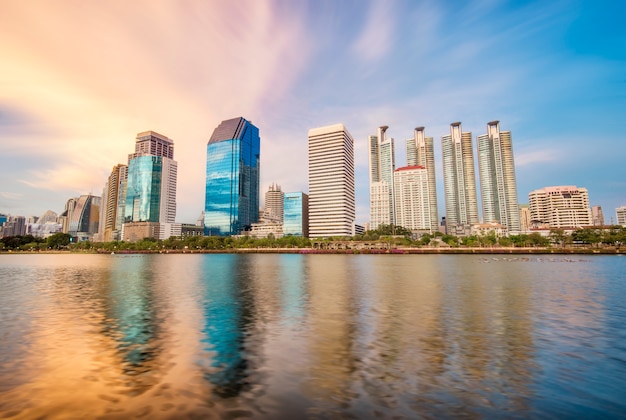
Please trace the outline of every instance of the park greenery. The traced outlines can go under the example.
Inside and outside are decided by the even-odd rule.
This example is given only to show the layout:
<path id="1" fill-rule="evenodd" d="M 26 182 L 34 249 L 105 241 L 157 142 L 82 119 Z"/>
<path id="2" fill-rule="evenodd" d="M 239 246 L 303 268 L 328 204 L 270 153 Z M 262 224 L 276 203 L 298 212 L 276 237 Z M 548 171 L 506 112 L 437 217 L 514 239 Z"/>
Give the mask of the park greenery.
<path id="1" fill-rule="evenodd" d="M 460 237 L 439 233 L 416 235 L 401 226 L 381 225 L 375 230 L 370 230 L 360 235 L 313 240 L 297 236 L 258 238 L 245 236 L 231 237 L 206 236 L 174 237 L 164 240 L 145 238 L 136 242 L 116 241 L 100 243 L 87 241 L 75 243 L 68 233 L 56 233 L 45 239 L 29 235 L 0 238 L 0 251 L 54 251 L 67 250 L 77 252 L 123 252 L 144 251 L 142 252 L 226 250 L 266 248 L 309 248 L 315 243 L 339 241 L 356 241 L 374 243 L 384 243 L 391 247 L 441 247 L 460 248 L 531 247 L 572 248 L 576 247 L 589 248 L 618 247 L 626 242 L 626 227 L 616 226 L 601 229 L 597 228 L 584 228 L 576 230 L 569 234 L 562 229 L 552 229 L 547 237 L 536 232 L 528 234 L 511 235 L 507 237 L 497 237 L 494 232 L 483 235 Z"/>

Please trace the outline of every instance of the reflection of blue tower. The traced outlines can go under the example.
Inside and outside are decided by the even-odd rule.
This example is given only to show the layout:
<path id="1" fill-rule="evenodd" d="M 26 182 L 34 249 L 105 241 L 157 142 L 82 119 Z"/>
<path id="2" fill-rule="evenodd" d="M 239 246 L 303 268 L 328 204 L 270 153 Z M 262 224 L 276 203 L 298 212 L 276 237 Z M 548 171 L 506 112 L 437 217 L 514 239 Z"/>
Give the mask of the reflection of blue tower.
<path id="1" fill-rule="evenodd" d="M 244 355 L 244 347 L 245 333 L 251 317 L 252 296 L 247 292 L 248 288 L 244 284 L 247 280 L 247 274 L 250 270 L 247 263 L 247 256 L 231 255 L 206 255 L 203 262 L 204 267 L 203 271 L 208 274 L 204 280 L 205 288 L 204 310 L 205 314 L 205 327 L 203 331 L 206 337 L 205 341 L 208 345 L 206 349 L 215 353 L 211 364 L 216 370 L 206 374 L 207 380 L 215 385 L 215 392 L 222 397 L 226 398 L 238 395 L 246 385 L 246 376 L 247 361 Z"/>
<path id="2" fill-rule="evenodd" d="M 104 334 L 113 337 L 118 343 L 117 348 L 125 362 L 124 371 L 128 374 L 134 375 L 151 370 L 147 363 L 155 358 L 161 350 L 156 342 L 158 331 L 156 319 L 156 304 L 152 291 L 152 274 L 149 267 L 143 267 L 144 263 L 151 264 L 152 258 L 144 256 L 137 258 L 116 258 L 110 275 L 108 299 L 105 303 L 107 319 Z"/>

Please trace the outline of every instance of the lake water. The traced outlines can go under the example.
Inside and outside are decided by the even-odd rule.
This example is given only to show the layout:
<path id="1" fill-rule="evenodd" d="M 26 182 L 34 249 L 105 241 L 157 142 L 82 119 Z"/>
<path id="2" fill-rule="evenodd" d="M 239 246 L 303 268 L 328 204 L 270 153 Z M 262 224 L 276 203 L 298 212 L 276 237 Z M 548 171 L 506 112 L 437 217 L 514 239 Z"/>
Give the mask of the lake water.
<path id="1" fill-rule="evenodd" d="M 75 255 L 0 255 L 0 418 L 413 418 L 490 417 L 523 418 L 626 418 L 626 256 L 531 256 L 515 258 L 472 255 L 299 255 L 295 254 Z"/>

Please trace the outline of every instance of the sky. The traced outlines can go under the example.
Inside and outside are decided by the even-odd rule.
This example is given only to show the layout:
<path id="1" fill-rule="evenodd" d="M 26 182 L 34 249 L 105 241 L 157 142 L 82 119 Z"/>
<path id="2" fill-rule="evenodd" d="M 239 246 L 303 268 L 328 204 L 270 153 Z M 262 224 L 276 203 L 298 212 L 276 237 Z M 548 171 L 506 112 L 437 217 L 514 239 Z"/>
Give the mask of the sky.
<path id="1" fill-rule="evenodd" d="M 204 206 L 206 143 L 221 120 L 242 116 L 259 128 L 261 139 L 261 196 L 273 182 L 286 191 L 308 191 L 307 156 L 308 129 L 342 122 L 354 138 L 357 209 L 357 224 L 369 221 L 369 193 L 367 139 L 382 125 L 388 125 L 387 136 L 395 139 L 396 168 L 406 165 L 405 143 L 417 126 L 425 126 L 426 136 L 434 136 L 440 216 L 444 214 L 441 136 L 449 134 L 449 124 L 458 121 L 475 136 L 486 133 L 486 123 L 499 119 L 501 130 L 512 131 L 519 201 L 527 204 L 530 191 L 548 186 L 571 185 L 588 188 L 591 205 L 602 205 L 607 224 L 615 217 L 615 208 L 626 204 L 626 129 L 626 24 L 626 1 L 442 1 L 400 0 L 230 1 L 148 0 L 92 2 L 82 0 L 0 1 L 0 213 L 38 217 L 49 209 L 61 214 L 68 198 L 90 193 L 100 195 L 113 166 L 126 162 L 138 132 L 152 130 L 173 139 L 178 167 L 177 222 L 195 223 Z"/>

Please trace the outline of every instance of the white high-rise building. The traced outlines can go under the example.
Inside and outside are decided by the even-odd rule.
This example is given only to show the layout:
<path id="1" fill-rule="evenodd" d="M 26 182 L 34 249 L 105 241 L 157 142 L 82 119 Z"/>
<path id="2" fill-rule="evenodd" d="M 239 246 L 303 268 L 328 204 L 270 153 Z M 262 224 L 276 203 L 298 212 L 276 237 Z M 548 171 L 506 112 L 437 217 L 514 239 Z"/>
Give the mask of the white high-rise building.
<path id="1" fill-rule="evenodd" d="M 380 224 L 384 224 L 388 225 L 395 224 L 395 220 L 393 204 L 393 175 L 395 167 L 394 148 L 394 142 L 393 138 L 387 139 L 386 134 L 387 126 L 380 126 L 378 130 L 377 136 L 368 136 L 369 150 L 370 186 L 370 219 L 371 229 L 376 230 Z"/>
<path id="2" fill-rule="evenodd" d="M 394 171 L 394 203 L 397 225 L 414 231 L 418 230 L 423 231 L 433 232 L 430 200 L 429 181 L 428 173 L 427 169 L 422 166 L 408 166 L 399 168 Z"/>
<path id="3" fill-rule="evenodd" d="M 478 211 L 476 187 L 476 178 L 474 166 L 474 158 L 472 144 L 472 132 L 462 132 L 461 122 L 455 122 L 450 125 L 450 135 L 442 136 L 442 148 L 444 183 L 444 191 L 446 206 L 446 230 L 449 235 L 463 236 L 471 234 L 471 225 L 478 223 Z"/>
<path id="4" fill-rule="evenodd" d="M 438 231 L 439 227 L 439 221 L 437 199 L 435 162 L 434 151 L 434 142 L 432 137 L 425 137 L 425 131 L 424 127 L 417 127 L 414 131 L 414 137 L 406 141 L 407 166 L 423 166 L 426 170 L 428 175 L 429 193 L 431 228 L 432 233 Z"/>
<path id="5" fill-rule="evenodd" d="M 626 227 L 626 206 L 621 206 L 617 208 L 616 207 L 616 212 L 617 224 Z"/>
<path id="6" fill-rule="evenodd" d="M 264 221 L 268 222 L 268 221 L 280 223 L 283 223 L 284 205 L 284 192 L 282 192 L 281 187 L 276 184 L 272 184 L 269 188 L 265 195 L 265 208 Z"/>
<path id="7" fill-rule="evenodd" d="M 536 226 L 554 228 L 576 228 L 590 226 L 592 225 L 592 218 L 587 189 L 574 186 L 552 186 L 529 192 L 529 203 L 531 218 L 531 223 Z"/>
<path id="8" fill-rule="evenodd" d="M 506 227 L 509 233 L 519 233 L 521 229 L 513 153 L 511 131 L 500 132 L 499 121 L 492 121 L 487 124 L 487 134 L 477 136 L 476 142 L 477 146 L 483 217 L 484 223 L 496 222 Z"/>
<path id="9" fill-rule="evenodd" d="M 354 149 L 354 140 L 343 124 L 336 124 L 308 130 L 309 195 L 309 237 L 316 238 L 338 236 L 351 236 L 355 219 Z"/>

